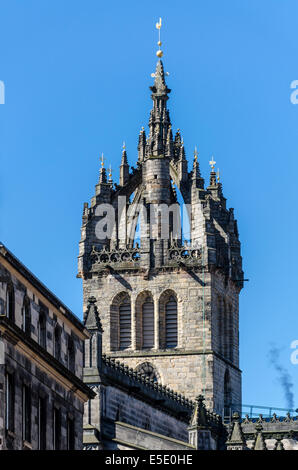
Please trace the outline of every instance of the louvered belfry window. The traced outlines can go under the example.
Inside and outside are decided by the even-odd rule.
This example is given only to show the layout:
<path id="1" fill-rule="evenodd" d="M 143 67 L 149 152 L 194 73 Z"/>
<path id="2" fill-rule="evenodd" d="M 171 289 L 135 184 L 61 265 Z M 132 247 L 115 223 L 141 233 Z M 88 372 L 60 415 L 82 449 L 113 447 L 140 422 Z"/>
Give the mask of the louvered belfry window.
<path id="1" fill-rule="evenodd" d="M 131 306 L 129 301 L 126 301 L 120 305 L 119 310 L 119 312 L 120 336 L 119 334 L 120 339 L 119 343 L 120 349 L 126 349 L 130 347 L 131 343 Z"/>
<path id="2" fill-rule="evenodd" d="M 166 348 L 172 348 L 177 346 L 178 337 L 177 318 L 177 303 L 174 297 L 172 295 L 166 305 L 165 313 L 166 319 Z"/>
<path id="3" fill-rule="evenodd" d="M 143 348 L 152 348 L 154 345 L 154 305 L 152 299 L 148 296 L 144 303 L 142 309 L 142 318 Z"/>

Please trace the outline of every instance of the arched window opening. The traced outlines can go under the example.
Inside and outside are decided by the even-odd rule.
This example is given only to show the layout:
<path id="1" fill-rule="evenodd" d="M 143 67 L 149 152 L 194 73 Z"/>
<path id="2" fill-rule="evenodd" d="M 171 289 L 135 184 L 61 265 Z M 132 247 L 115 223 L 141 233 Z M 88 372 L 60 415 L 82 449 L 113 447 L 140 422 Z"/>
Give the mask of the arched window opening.
<path id="1" fill-rule="evenodd" d="M 123 350 L 129 348 L 131 345 L 131 305 L 129 300 L 127 298 L 119 307 L 119 333 L 120 331 L 119 338 L 119 349 Z"/>
<path id="2" fill-rule="evenodd" d="M 74 345 L 73 338 L 69 337 L 68 341 L 67 352 L 67 366 L 70 371 L 74 373 L 75 371 L 75 350 Z"/>
<path id="3" fill-rule="evenodd" d="M 153 348 L 154 344 L 154 305 L 151 297 L 147 297 L 142 307 L 142 345 L 144 349 Z"/>
<path id="4" fill-rule="evenodd" d="M 172 295 L 169 300 L 166 304 L 165 314 L 166 332 L 166 348 L 173 348 L 177 346 L 178 342 L 178 336 L 177 313 L 177 303 L 175 298 Z"/>
<path id="5" fill-rule="evenodd" d="M 61 329 L 59 325 L 57 325 L 55 326 L 54 335 L 54 357 L 58 360 L 62 359 L 61 358 Z"/>
<path id="6" fill-rule="evenodd" d="M 41 312 L 39 316 L 38 329 L 38 342 L 41 347 L 46 348 L 46 316 L 44 312 Z"/>
<path id="7" fill-rule="evenodd" d="M 159 375 L 158 373 L 152 364 L 148 362 L 146 362 L 141 364 L 136 368 L 136 370 L 137 372 L 155 382 L 158 382 L 159 380 Z"/>
<path id="8" fill-rule="evenodd" d="M 15 306 L 14 289 L 12 284 L 8 284 L 7 286 L 6 295 L 6 315 L 10 320 L 14 321 L 14 312 Z"/>
<path id="9" fill-rule="evenodd" d="M 30 299 L 26 296 L 25 295 L 22 310 L 22 328 L 25 333 L 30 334 L 31 332 L 31 312 Z"/>

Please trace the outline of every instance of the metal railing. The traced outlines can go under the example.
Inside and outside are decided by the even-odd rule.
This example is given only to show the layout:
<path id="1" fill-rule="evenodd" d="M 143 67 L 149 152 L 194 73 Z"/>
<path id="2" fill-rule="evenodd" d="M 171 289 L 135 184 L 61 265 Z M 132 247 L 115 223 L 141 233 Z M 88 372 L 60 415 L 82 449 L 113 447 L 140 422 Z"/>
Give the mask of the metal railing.
<path id="1" fill-rule="evenodd" d="M 298 409 L 274 407 L 275 406 L 265 406 L 245 404 L 232 404 L 224 407 L 222 415 L 225 422 L 231 421 L 232 416 L 234 412 L 238 412 L 241 418 L 245 418 L 247 415 L 250 419 L 257 418 L 261 415 L 265 419 L 271 419 L 275 413 L 279 417 L 284 416 L 288 413 L 293 414 L 298 413 Z"/>

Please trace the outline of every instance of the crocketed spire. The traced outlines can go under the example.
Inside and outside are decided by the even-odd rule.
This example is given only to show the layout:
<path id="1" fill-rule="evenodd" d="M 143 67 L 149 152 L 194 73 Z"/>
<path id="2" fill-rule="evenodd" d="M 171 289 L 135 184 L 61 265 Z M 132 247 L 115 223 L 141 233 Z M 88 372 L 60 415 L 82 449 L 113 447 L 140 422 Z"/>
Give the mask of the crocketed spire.
<path id="1" fill-rule="evenodd" d="M 138 148 L 138 162 L 140 163 L 144 160 L 145 156 L 146 144 L 146 134 L 144 128 L 145 127 L 142 127 L 139 135 Z"/>
<path id="2" fill-rule="evenodd" d="M 123 186 L 126 184 L 129 178 L 129 167 L 127 157 L 127 155 L 125 143 L 123 143 L 123 148 L 121 161 L 120 170 L 120 185 Z"/>
<path id="3" fill-rule="evenodd" d="M 99 182 L 100 184 L 107 183 L 107 179 L 106 170 L 103 166 L 100 170 Z"/>
<path id="4" fill-rule="evenodd" d="M 150 131 L 147 143 L 147 155 L 152 155 L 156 156 L 165 155 L 168 135 L 168 130 L 171 123 L 167 106 L 168 94 L 171 90 L 167 86 L 165 80 L 165 75 L 163 65 L 161 59 L 157 63 L 155 73 L 151 75 L 155 78 L 154 83 L 150 88 L 152 92 L 153 108 L 150 113 L 149 126 Z"/>

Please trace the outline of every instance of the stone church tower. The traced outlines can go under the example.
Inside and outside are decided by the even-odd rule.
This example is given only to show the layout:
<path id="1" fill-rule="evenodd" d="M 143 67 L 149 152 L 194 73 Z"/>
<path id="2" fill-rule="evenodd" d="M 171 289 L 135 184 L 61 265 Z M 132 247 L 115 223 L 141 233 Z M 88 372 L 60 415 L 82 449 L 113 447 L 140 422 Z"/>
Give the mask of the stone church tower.
<path id="1" fill-rule="evenodd" d="M 241 403 L 241 372 L 239 368 L 239 307 L 238 298 L 243 285 L 243 275 L 237 226 L 232 209 L 227 209 L 225 199 L 212 162 L 209 184 L 207 188 L 201 175 L 196 151 L 191 171 L 188 170 L 183 141 L 179 130 L 173 135 L 167 103 L 170 91 L 166 85 L 163 64 L 159 59 L 151 88 L 153 104 L 149 119 L 149 131 L 147 136 L 143 127 L 139 134 L 137 167 L 129 167 L 125 147 L 122 154 L 119 184 L 114 184 L 102 166 L 90 206 L 84 204 L 77 276 L 83 279 L 84 313 L 91 297 L 95 298 L 103 329 L 103 352 L 178 392 L 192 399 L 201 394 L 205 396 L 207 406 L 221 415 L 225 407 Z M 189 239 L 179 232 L 180 214 L 175 210 L 183 200 L 189 220 Z M 141 233 L 136 237 L 138 227 Z"/>

